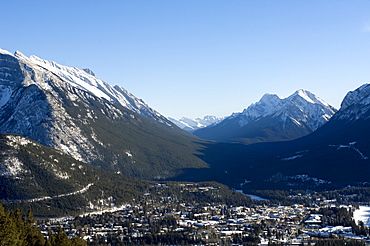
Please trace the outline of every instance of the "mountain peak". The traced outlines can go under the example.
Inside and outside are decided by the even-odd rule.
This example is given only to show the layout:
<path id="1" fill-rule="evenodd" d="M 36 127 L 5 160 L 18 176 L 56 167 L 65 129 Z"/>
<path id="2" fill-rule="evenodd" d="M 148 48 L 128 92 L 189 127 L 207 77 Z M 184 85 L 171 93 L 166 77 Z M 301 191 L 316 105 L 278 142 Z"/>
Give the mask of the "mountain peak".
<path id="1" fill-rule="evenodd" d="M 18 51 L 15 51 L 14 55 L 15 57 L 27 60 L 29 58 L 21 52 L 17 50 Z"/>
<path id="2" fill-rule="evenodd" d="M 361 104 L 370 104 L 370 84 L 366 83 L 368 84 L 365 84 L 356 89 L 356 90 L 348 92 L 344 99 L 343 100 L 341 106 L 341 110 L 343 110 L 350 106 L 351 105 L 360 103 Z"/>
<path id="3" fill-rule="evenodd" d="M 315 102 L 311 99 L 315 97 L 312 93 L 308 91 L 303 89 L 300 89 L 296 91 L 293 95 L 295 95 L 299 96 L 303 98 L 307 101 L 313 103 Z"/>
<path id="4" fill-rule="evenodd" d="M 240 141 L 244 142 L 273 141 L 277 139 L 291 139 L 303 136 L 317 129 L 329 120 L 336 110 L 331 106 L 310 92 L 302 89 L 300 89 L 288 97 L 284 98 L 277 95 L 268 93 L 263 95 L 261 99 L 257 102 L 252 104 L 240 113 L 234 113 L 218 124 L 195 132 L 197 136 L 212 140 L 223 141 Z"/>
<path id="5" fill-rule="evenodd" d="M 6 50 L 4 50 L 0 48 L 0 53 L 2 54 L 4 54 L 12 56 L 14 55 L 10 52 Z"/>
<path id="6" fill-rule="evenodd" d="M 280 96 L 276 94 L 273 94 L 267 93 L 263 95 L 259 102 L 255 103 L 256 104 L 277 104 L 279 101 L 284 100 L 288 100 L 286 101 L 293 100 L 302 99 L 308 102 L 308 103 L 317 104 L 322 104 L 326 106 L 330 106 L 328 104 L 312 93 L 310 91 L 302 89 L 296 90 L 293 94 L 286 98 Z"/>
<path id="7" fill-rule="evenodd" d="M 83 69 L 85 72 L 93 76 L 95 76 L 95 73 L 91 70 L 88 68 Z"/>
<path id="8" fill-rule="evenodd" d="M 244 119 L 239 122 L 240 125 L 244 125 L 248 123 L 251 119 L 252 120 L 259 118 L 259 117 L 268 115 L 275 111 L 276 111 L 276 109 L 281 107 L 281 104 L 284 99 L 284 98 L 279 96 L 276 94 L 265 93 L 262 97 L 258 102 L 251 104 L 248 108 L 244 109 L 242 113 L 241 114 L 245 116 Z M 233 114 L 234 117 L 240 114 L 236 113 L 238 114 Z"/>
<path id="9" fill-rule="evenodd" d="M 302 99 L 307 102 L 313 104 L 320 104 L 325 106 L 326 107 L 330 107 L 330 105 L 318 97 L 314 94 L 307 90 L 301 89 L 299 89 L 290 96 L 288 98 L 292 99 L 290 100 L 295 100 L 298 98 Z"/>
<path id="10" fill-rule="evenodd" d="M 267 93 L 263 95 L 259 102 L 270 103 L 272 103 L 280 100 L 284 98 L 276 94 Z"/>
<path id="11" fill-rule="evenodd" d="M 336 114 L 334 119 L 347 120 L 351 121 L 360 119 L 364 119 L 369 118 L 368 113 L 370 109 L 370 84 L 365 84 L 354 90 L 348 92 L 341 103 L 341 107 L 337 114 Z"/>

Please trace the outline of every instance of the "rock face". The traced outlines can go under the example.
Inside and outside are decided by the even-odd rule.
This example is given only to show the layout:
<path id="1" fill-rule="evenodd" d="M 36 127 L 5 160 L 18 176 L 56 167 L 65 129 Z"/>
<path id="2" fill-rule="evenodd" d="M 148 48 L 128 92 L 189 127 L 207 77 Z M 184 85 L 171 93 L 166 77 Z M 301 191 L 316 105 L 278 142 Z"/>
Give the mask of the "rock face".
<path id="1" fill-rule="evenodd" d="M 96 78 L 92 73 L 81 69 L 63 66 L 51 61 L 46 61 L 34 56 L 27 57 L 17 51 L 14 55 L 6 51 L 0 49 L 0 132 L 20 134 L 44 145 L 58 149 L 77 159 L 105 169 L 140 177 L 151 178 L 163 178 L 173 175 L 178 168 L 204 166 L 205 164 L 193 155 L 193 140 L 191 136 L 178 129 L 174 124 L 120 86 L 112 86 Z M 180 160 L 185 158 L 185 162 Z"/>
<path id="2" fill-rule="evenodd" d="M 336 111 L 333 107 L 323 101 L 310 92 L 303 90 L 299 90 L 287 98 L 282 98 L 275 94 L 265 94 L 260 101 L 251 105 L 240 113 L 235 113 L 219 123 L 193 132 L 197 136 L 207 139 L 226 142 L 236 142 L 249 143 L 275 141 L 291 140 L 308 134 L 314 131 L 327 122 Z"/>
<path id="3" fill-rule="evenodd" d="M 348 92 L 344 99 L 343 100 L 341 105 L 340 112 L 337 114 L 335 119 L 341 119 L 345 120 L 352 121 L 359 119 L 368 117 L 368 116 L 364 114 L 369 111 L 370 107 L 370 84 L 365 84 L 353 91 Z"/>

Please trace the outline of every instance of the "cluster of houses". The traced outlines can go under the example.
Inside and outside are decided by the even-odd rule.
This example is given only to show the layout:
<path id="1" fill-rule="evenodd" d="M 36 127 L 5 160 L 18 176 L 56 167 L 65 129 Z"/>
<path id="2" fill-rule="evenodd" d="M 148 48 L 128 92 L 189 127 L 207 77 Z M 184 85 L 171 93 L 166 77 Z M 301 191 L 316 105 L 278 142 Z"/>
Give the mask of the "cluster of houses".
<path id="1" fill-rule="evenodd" d="M 351 227 L 335 226 L 327 226 L 322 220 L 322 215 L 316 213 L 318 206 L 312 207 L 307 207 L 297 204 L 289 206 L 268 205 L 238 206 L 219 204 L 199 204 L 195 201 L 191 203 L 180 203 L 175 199 L 167 197 L 158 202 L 152 200 L 124 206 L 118 211 L 99 214 L 90 214 L 75 218 L 67 218 L 59 220 L 49 221 L 39 226 L 46 235 L 51 229 L 55 231 L 57 227 L 61 227 L 71 237 L 79 236 L 89 242 L 102 240 L 108 243 L 112 238 L 127 242 L 137 242 L 150 236 L 180 235 L 200 244 L 217 245 L 228 243 L 236 245 L 258 238 L 258 245 L 267 245 L 273 243 L 288 245 L 303 245 L 308 243 L 312 244 L 319 238 L 346 238 L 357 239 L 366 241 L 367 238 L 353 235 Z M 212 189 L 212 187 L 199 187 L 203 189 Z"/>

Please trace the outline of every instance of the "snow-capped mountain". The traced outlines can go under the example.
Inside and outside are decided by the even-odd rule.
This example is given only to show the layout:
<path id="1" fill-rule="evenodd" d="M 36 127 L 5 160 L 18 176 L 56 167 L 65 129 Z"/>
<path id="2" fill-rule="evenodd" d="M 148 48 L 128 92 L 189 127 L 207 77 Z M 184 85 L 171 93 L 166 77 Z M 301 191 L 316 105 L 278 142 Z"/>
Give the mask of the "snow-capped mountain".
<path id="1" fill-rule="evenodd" d="M 194 132 L 195 135 L 206 139 L 231 142 L 234 141 L 248 143 L 267 141 L 289 140 L 303 136 L 314 131 L 327 122 L 337 110 L 310 92 L 305 90 L 298 90 L 287 98 L 283 98 L 275 94 L 266 94 L 257 102 L 251 105 L 240 113 L 235 113 L 219 123 Z"/>
<path id="2" fill-rule="evenodd" d="M 197 118 L 193 119 L 185 117 L 180 118 L 182 119 L 177 120 L 173 118 L 169 117 L 168 119 L 182 129 L 188 131 L 188 132 L 192 132 L 199 129 L 215 124 L 216 124 L 223 120 L 226 117 L 221 117 L 211 116 L 209 115 L 202 118 Z"/>
<path id="3" fill-rule="evenodd" d="M 240 117 L 239 124 L 241 127 L 247 124 L 251 121 L 257 120 L 257 119 L 271 115 L 280 117 L 284 121 L 290 118 L 298 125 L 300 125 L 302 121 L 309 126 L 312 130 L 316 130 L 320 126 L 327 122 L 335 112 L 336 110 L 331 106 L 313 94 L 308 91 L 303 90 L 299 90 L 287 98 L 282 98 L 275 94 L 265 94 L 260 101 L 250 106 L 241 113 L 231 116 L 236 118 Z"/>
<path id="4" fill-rule="evenodd" d="M 345 119 L 353 121 L 364 117 L 369 117 L 366 113 L 370 108 L 370 84 L 365 84 L 353 91 L 348 92 L 342 102 L 339 114 L 338 115 L 337 114 L 335 119 Z"/>
<path id="5" fill-rule="evenodd" d="M 97 97 L 108 100 L 106 101 L 117 103 L 127 108 L 136 113 L 153 118 L 161 122 L 166 122 L 165 118 L 153 109 L 148 106 L 143 100 L 139 99 L 123 88 L 117 85 L 113 86 L 97 78 L 93 72 L 89 69 L 82 69 L 74 67 L 69 67 L 58 64 L 52 61 L 45 60 L 33 55 L 29 57 L 26 56 L 19 51 L 15 51 L 14 57 L 43 68 L 51 72 L 62 79 L 64 81 L 68 83 L 68 85 L 91 93 Z"/>
<path id="6" fill-rule="evenodd" d="M 365 182 L 369 182 L 370 160 L 370 132 L 369 128 L 370 120 L 370 84 L 364 84 L 355 90 L 348 92 L 341 104 L 341 108 L 333 115 L 327 123 L 312 133 L 302 138 L 287 143 L 284 147 L 285 153 L 274 156 L 275 160 L 270 160 L 271 164 L 270 168 L 275 164 L 274 170 L 285 170 L 285 175 L 295 169 L 296 174 L 303 173 L 324 179 L 334 183 L 340 183 L 342 187 L 349 185 L 361 185 Z"/>
<path id="7" fill-rule="evenodd" d="M 324 136 L 330 136 L 331 139 L 341 139 L 338 141 L 342 141 L 353 142 L 358 142 L 359 139 L 364 139 L 370 132 L 367 130 L 370 118 L 370 84 L 364 84 L 355 90 L 348 92 L 344 98 L 341 104 L 341 108 L 335 113 L 328 123 L 319 129 L 317 134 L 310 134 L 315 137 L 318 133 L 321 137 Z"/>
<path id="8" fill-rule="evenodd" d="M 339 110 L 322 126 L 308 135 L 290 141 L 268 142 L 256 144 L 233 146 L 227 143 L 216 143 L 208 149 L 204 150 L 204 156 L 212 152 L 215 161 L 212 165 L 213 169 L 204 171 L 200 170 L 198 174 L 190 173 L 189 177 L 196 177 L 224 182 L 234 185 L 240 185 L 244 189 L 269 189 L 278 187 L 282 189 L 340 189 L 350 186 L 360 187 L 364 186 L 368 187 L 370 167 L 370 84 L 365 84 L 357 89 L 349 92 L 345 97 Z M 295 104 L 302 105 L 315 102 L 314 98 L 306 92 L 310 100 L 300 91 L 289 97 Z M 267 102 L 260 102 L 250 106 L 254 109 L 263 105 L 257 113 L 268 112 Z M 272 101 L 282 103 L 282 99 L 273 95 Z M 268 116 L 268 120 L 273 121 L 277 118 Z M 235 123 L 239 127 L 240 120 Z M 329 114 L 322 110 L 322 114 Z M 280 104 L 279 109 L 284 108 Z M 252 124 L 248 122 L 245 126 Z"/>
<path id="9" fill-rule="evenodd" d="M 202 161 L 192 155 L 193 150 L 192 137 L 179 129 L 171 122 L 120 86 L 112 86 L 95 77 L 91 70 L 64 66 L 34 56 L 28 57 L 19 52 L 12 54 L 8 51 L 0 50 L 0 132 L 19 134 L 47 146 L 61 150 L 79 160 L 120 173 L 149 178 L 161 178 L 171 176 L 179 167 L 189 165 L 205 165 Z M 190 158 L 188 162 L 179 160 Z M 152 172 L 147 172 L 149 167 Z M 169 167 L 168 163 L 174 166 Z"/>

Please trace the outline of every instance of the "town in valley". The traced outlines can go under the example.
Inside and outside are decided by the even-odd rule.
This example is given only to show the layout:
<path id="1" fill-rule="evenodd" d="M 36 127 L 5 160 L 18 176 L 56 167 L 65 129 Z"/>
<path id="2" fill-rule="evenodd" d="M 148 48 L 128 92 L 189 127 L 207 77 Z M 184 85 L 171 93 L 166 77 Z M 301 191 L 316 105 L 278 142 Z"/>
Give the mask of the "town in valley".
<path id="1" fill-rule="evenodd" d="M 112 204 L 111 210 L 87 213 L 80 216 L 38 221 L 38 225 L 45 236 L 61 227 L 69 237 L 81 237 L 90 245 L 316 245 L 327 245 L 321 243 L 330 242 L 336 243 L 346 242 L 346 245 L 369 245 L 369 228 L 361 221 L 355 221 L 354 213 L 370 208 L 349 202 L 350 196 L 342 196 L 341 200 L 333 199 L 328 199 L 321 195 L 297 194 L 289 197 L 296 201 L 301 200 L 302 204 L 296 203 L 288 205 L 275 204 L 265 199 L 254 200 L 251 205 L 240 205 L 211 203 L 194 201 L 183 202 L 175 195 L 169 195 L 167 183 L 153 184 L 151 191 L 146 193 L 142 201 L 134 201 L 118 208 Z M 211 193 L 217 196 L 220 187 L 210 186 L 204 186 L 194 183 L 176 183 L 181 193 L 190 193 L 194 194 Z"/>

